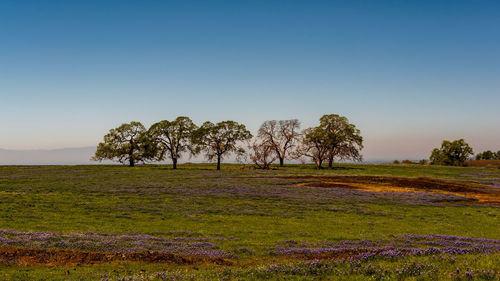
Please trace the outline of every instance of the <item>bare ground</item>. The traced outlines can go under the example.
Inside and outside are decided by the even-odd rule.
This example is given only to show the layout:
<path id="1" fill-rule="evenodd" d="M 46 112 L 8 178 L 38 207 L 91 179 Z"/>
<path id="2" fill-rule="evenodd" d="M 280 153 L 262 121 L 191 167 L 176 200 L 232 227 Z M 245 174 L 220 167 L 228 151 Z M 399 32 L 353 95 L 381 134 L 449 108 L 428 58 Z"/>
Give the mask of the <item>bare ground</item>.
<path id="1" fill-rule="evenodd" d="M 449 194 L 453 194 L 465 197 L 477 199 L 479 203 L 500 206 L 500 189 L 489 186 L 470 182 L 429 178 L 423 177 L 415 178 L 380 176 L 341 176 L 321 177 L 306 176 L 302 177 L 288 177 L 285 179 L 304 179 L 303 183 L 298 184 L 302 186 L 309 186 L 331 188 L 346 188 L 369 191 L 382 192 L 431 192 Z"/>
<path id="2" fill-rule="evenodd" d="M 117 252 L 98 252 L 62 249 L 40 249 L 16 247 L 0 247 L 0 260 L 21 265 L 55 265 L 59 266 L 91 264 L 107 263 L 117 261 L 137 261 L 149 263 L 164 263 L 187 264 L 210 263 L 225 265 L 232 265 L 231 261 L 221 258 L 215 258 L 200 256 L 184 256 L 166 253 L 152 251 L 132 252 L 121 253 Z"/>

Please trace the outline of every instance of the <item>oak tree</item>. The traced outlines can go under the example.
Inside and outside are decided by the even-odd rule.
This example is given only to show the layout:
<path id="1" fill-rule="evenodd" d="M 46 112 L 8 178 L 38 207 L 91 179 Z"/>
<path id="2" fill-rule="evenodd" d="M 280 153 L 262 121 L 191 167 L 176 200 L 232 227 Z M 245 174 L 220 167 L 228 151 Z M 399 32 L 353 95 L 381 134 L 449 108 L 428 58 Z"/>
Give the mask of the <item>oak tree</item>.
<path id="1" fill-rule="evenodd" d="M 217 159 L 217 170 L 220 170 L 220 165 L 221 161 L 228 153 L 242 154 L 246 152 L 239 144 L 243 141 L 247 141 L 252 138 L 252 134 L 246 129 L 245 125 L 232 121 L 225 121 L 214 124 L 211 122 L 207 121 L 194 132 L 192 140 L 196 146 L 195 148 L 196 152 L 203 151 L 208 160 L 212 160 Z"/>
<path id="2" fill-rule="evenodd" d="M 275 120 L 265 121 L 261 126 L 258 132 L 258 136 L 262 141 L 266 143 L 265 147 L 271 147 L 274 151 L 280 163 L 280 167 L 284 166 L 284 161 L 287 155 L 287 152 L 295 146 L 299 139 L 300 135 L 299 128 L 300 130 L 300 122 L 296 119 L 289 120 L 281 120 L 277 121 Z"/>
<path id="3" fill-rule="evenodd" d="M 361 161 L 362 157 L 360 151 L 363 147 L 362 143 L 363 139 L 360 134 L 360 132 L 353 124 L 349 124 L 348 118 L 334 114 L 329 115 L 325 115 L 320 118 L 320 125 L 316 127 L 306 129 L 303 134 L 302 142 L 297 151 L 296 155 L 309 157 L 315 162 L 318 169 L 322 168 L 322 163 L 328 160 L 328 166 L 332 168 L 334 159 L 337 158 L 344 160 L 350 160 Z"/>
<path id="4" fill-rule="evenodd" d="M 342 160 L 346 160 L 361 161 L 362 159 L 360 152 L 363 147 L 363 139 L 359 131 L 354 124 L 351 124 L 347 118 L 336 114 L 331 114 L 329 115 L 323 115 L 320 119 L 320 124 L 319 126 L 326 136 L 329 147 L 328 154 L 328 167 L 332 168 L 334 159 L 338 158 Z"/>
<path id="5" fill-rule="evenodd" d="M 152 149 L 150 141 L 146 133 L 145 127 L 139 122 L 130 122 L 132 123 L 127 123 L 109 131 L 109 133 L 104 136 L 104 141 L 98 144 L 95 154 L 91 159 L 95 161 L 101 161 L 107 159 L 124 163 L 128 162 L 130 167 L 134 167 L 136 163 L 148 160 L 151 156 L 151 149 Z"/>
<path id="6" fill-rule="evenodd" d="M 467 144 L 463 138 L 458 140 L 452 141 L 444 140 L 442 143 L 441 148 L 435 148 L 432 152 L 430 158 L 432 166 L 433 165 L 462 166 L 469 157 L 473 155 L 473 151 L 471 147 Z"/>
<path id="7" fill-rule="evenodd" d="M 278 159 L 277 153 L 275 151 L 275 147 L 271 145 L 265 141 L 260 141 L 256 140 L 251 144 L 250 149 L 249 157 L 256 167 L 262 169 L 269 169 L 271 164 Z"/>
<path id="8" fill-rule="evenodd" d="M 176 169 L 178 160 L 183 152 L 191 152 L 193 151 L 191 143 L 192 135 L 197 128 L 190 118 L 182 116 L 180 116 L 173 121 L 163 120 L 152 125 L 148 131 L 148 133 L 151 139 L 156 146 L 157 150 L 155 157 L 156 160 L 161 161 L 167 157 L 171 159 L 173 164 L 173 169 Z"/>
<path id="9" fill-rule="evenodd" d="M 322 129 L 318 126 L 304 130 L 302 140 L 300 145 L 297 149 L 296 154 L 296 158 L 304 156 L 312 159 L 316 165 L 316 169 L 321 169 L 323 163 L 328 157 L 329 148 L 330 148 L 327 136 Z"/>

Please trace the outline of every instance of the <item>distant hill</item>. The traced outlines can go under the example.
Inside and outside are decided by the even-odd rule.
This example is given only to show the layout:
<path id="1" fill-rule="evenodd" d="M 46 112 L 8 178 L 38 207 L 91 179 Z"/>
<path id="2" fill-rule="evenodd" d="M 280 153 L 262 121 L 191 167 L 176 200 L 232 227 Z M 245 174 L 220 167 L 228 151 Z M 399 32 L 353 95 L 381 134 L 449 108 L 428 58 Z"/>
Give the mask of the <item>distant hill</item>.
<path id="1" fill-rule="evenodd" d="M 90 160 L 95 151 L 96 147 L 80 147 L 78 148 L 70 148 L 47 150 L 10 150 L 0 149 L 0 165 L 66 165 L 89 164 L 95 164 L 100 163 Z"/>

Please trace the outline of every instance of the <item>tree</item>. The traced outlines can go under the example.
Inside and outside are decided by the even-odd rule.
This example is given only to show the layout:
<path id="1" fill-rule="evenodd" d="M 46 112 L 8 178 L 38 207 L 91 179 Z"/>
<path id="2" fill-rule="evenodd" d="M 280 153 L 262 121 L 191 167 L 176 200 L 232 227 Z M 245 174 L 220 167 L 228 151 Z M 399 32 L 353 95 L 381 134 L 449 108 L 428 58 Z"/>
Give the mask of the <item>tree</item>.
<path id="1" fill-rule="evenodd" d="M 150 158 L 152 154 L 152 148 L 151 143 L 146 133 L 145 127 L 139 122 L 132 122 L 127 124 L 123 124 L 115 129 L 111 129 L 108 134 L 104 136 L 104 141 L 98 144 L 95 154 L 91 159 L 95 161 L 100 161 L 107 159 L 120 162 L 121 163 L 129 162 L 129 167 L 134 167 L 137 162 L 144 162 Z"/>
<path id="2" fill-rule="evenodd" d="M 171 159 L 173 164 L 173 169 L 176 169 L 178 160 L 181 156 L 181 154 L 187 151 L 193 151 L 191 143 L 192 135 L 197 128 L 190 118 L 182 116 L 180 116 L 173 121 L 163 120 L 152 125 L 148 132 L 153 142 L 157 147 L 157 153 L 155 156 L 156 160 L 161 161 L 167 157 Z"/>
<path id="3" fill-rule="evenodd" d="M 269 147 L 274 150 L 278 159 L 280 163 L 280 167 L 283 167 L 287 152 L 294 147 L 299 139 L 300 135 L 299 129 L 300 127 L 300 122 L 296 119 L 289 120 L 282 120 L 278 121 L 274 120 L 267 121 L 262 124 L 258 132 L 258 137 L 262 139 L 262 141 L 266 143 L 266 145 L 260 147 Z"/>
<path id="4" fill-rule="evenodd" d="M 473 149 L 462 139 L 457 140 L 453 141 L 444 140 L 442 143 L 441 148 L 435 148 L 432 152 L 430 158 L 432 165 L 441 165 L 458 166 L 462 166 L 469 157 L 473 155 Z"/>
<path id="5" fill-rule="evenodd" d="M 360 130 L 356 128 L 354 124 L 350 124 L 348 118 L 335 114 L 331 114 L 329 115 L 323 115 L 320 119 L 320 126 L 327 138 L 329 146 L 328 157 L 328 167 L 332 168 L 334 159 L 337 158 L 344 160 L 362 161 L 362 157 L 360 151 L 363 147 L 363 139 L 360 134 Z"/>
<path id="6" fill-rule="evenodd" d="M 328 160 L 330 169 L 332 169 L 334 158 L 345 159 L 361 161 L 362 157 L 359 151 L 363 148 L 362 143 L 363 139 L 360 134 L 360 131 L 344 117 L 334 114 L 329 115 L 323 115 L 320 119 L 320 125 L 316 127 L 310 128 L 304 131 L 304 135 L 301 145 L 297 151 L 298 155 L 312 158 L 319 170 L 323 162 Z"/>
<path id="7" fill-rule="evenodd" d="M 302 156 L 309 157 L 315 162 L 317 169 L 321 169 L 323 161 L 325 161 L 328 157 L 328 153 L 330 148 L 327 136 L 322 129 L 318 125 L 318 127 L 309 128 L 304 131 L 301 145 L 298 148 L 296 152 L 297 156 Z"/>
<path id="8" fill-rule="evenodd" d="M 269 169 L 271 164 L 278 159 L 277 153 L 275 151 L 275 147 L 271 145 L 265 141 L 254 141 L 250 147 L 251 152 L 249 156 L 250 160 L 254 163 L 257 168 L 265 169 Z"/>
<path id="9" fill-rule="evenodd" d="M 211 122 L 207 121 L 199 128 L 194 132 L 192 141 L 196 146 L 195 151 L 204 151 L 207 158 L 209 160 L 217 159 L 217 170 L 220 170 L 220 163 L 224 156 L 232 152 L 240 155 L 245 153 L 244 149 L 237 144 L 242 141 L 247 141 L 252 138 L 250 131 L 248 131 L 244 125 L 233 121 L 225 121 L 214 124 Z"/>

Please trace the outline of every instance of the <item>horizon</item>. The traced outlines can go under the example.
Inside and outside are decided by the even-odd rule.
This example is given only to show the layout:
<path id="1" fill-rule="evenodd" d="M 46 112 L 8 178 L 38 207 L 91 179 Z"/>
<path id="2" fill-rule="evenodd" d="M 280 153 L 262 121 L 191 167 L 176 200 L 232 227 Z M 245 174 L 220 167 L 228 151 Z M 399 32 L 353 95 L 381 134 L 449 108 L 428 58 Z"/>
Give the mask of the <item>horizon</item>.
<path id="1" fill-rule="evenodd" d="M 98 161 L 90 160 L 97 147 L 93 146 L 86 146 L 84 147 L 73 147 L 50 149 L 39 149 L 17 150 L 12 150 L 0 148 L 0 166 L 22 166 L 29 165 L 40 166 L 49 165 L 47 166 L 58 165 L 126 165 L 109 160 Z M 422 160 L 429 161 L 429 157 L 425 158 L 388 158 L 363 158 L 362 161 L 342 160 L 336 159 L 335 163 L 340 164 L 344 163 L 363 164 L 392 164 L 396 160 L 400 161 L 407 160 L 415 162 Z M 182 165 L 188 163 L 198 164 L 213 163 L 215 161 L 209 161 L 202 155 L 197 155 L 193 156 L 186 154 L 180 158 L 178 164 Z M 222 162 L 226 164 L 252 164 L 248 159 L 242 162 L 235 159 L 233 154 L 229 154 Z M 171 159 L 164 159 L 166 160 L 141 163 L 147 165 L 171 165 Z M 301 164 L 301 161 L 294 159 L 286 159 L 284 164 Z M 314 164 L 314 162 L 308 161 L 304 164 Z"/>
<path id="2" fill-rule="evenodd" d="M 96 147 L 92 146 L 84 147 L 62 148 L 52 149 L 40 149 L 18 150 L 12 150 L 0 148 L 0 166 L 14 166 L 33 165 L 37 166 L 52 165 L 125 165 L 120 163 L 109 160 L 99 161 L 95 161 L 90 159 L 95 151 Z M 364 159 L 360 162 L 339 160 L 335 163 L 348 163 L 371 164 L 389 164 L 396 160 L 405 160 L 418 161 L 423 159 L 393 159 L 387 158 L 385 159 Z M 215 163 L 212 161 L 208 161 L 201 155 L 192 156 L 185 155 L 179 159 L 179 164 L 194 163 L 192 164 Z M 222 162 L 228 164 L 241 164 L 241 162 L 236 161 L 234 155 L 230 155 Z M 163 165 L 169 165 L 173 162 L 169 159 L 153 162 L 144 164 Z M 300 160 L 290 159 L 286 159 L 285 164 L 300 164 Z M 313 162 L 308 162 L 305 164 L 313 164 Z M 249 164 L 250 162 L 244 162 Z"/>
<path id="3" fill-rule="evenodd" d="M 0 32 L 3 41 L 0 47 L 0 91 L 3 107 L 0 120 L 0 127 L 5 132 L 0 140 L 0 149 L 25 151 L 95 147 L 109 130 L 129 121 L 140 121 L 147 127 L 160 120 L 171 120 L 184 114 L 199 125 L 205 121 L 234 120 L 243 124 L 254 134 L 265 120 L 300 119 L 303 129 L 317 125 L 322 114 L 338 114 L 346 117 L 361 130 L 365 148 L 361 151 L 365 159 L 428 159 L 433 148 L 440 146 L 442 141 L 464 138 L 477 153 L 487 150 L 500 151 L 500 112 L 497 108 L 500 101 L 500 32 L 500 3 L 493 1 L 462 1 L 444 2 L 424 1 L 363 3 L 355 1 L 316 1 L 239 2 L 225 1 L 214 3 L 175 2 L 126 3 L 115 1 L 56 2 L 49 5 L 35 1 L 6 1 L 0 13 Z"/>

